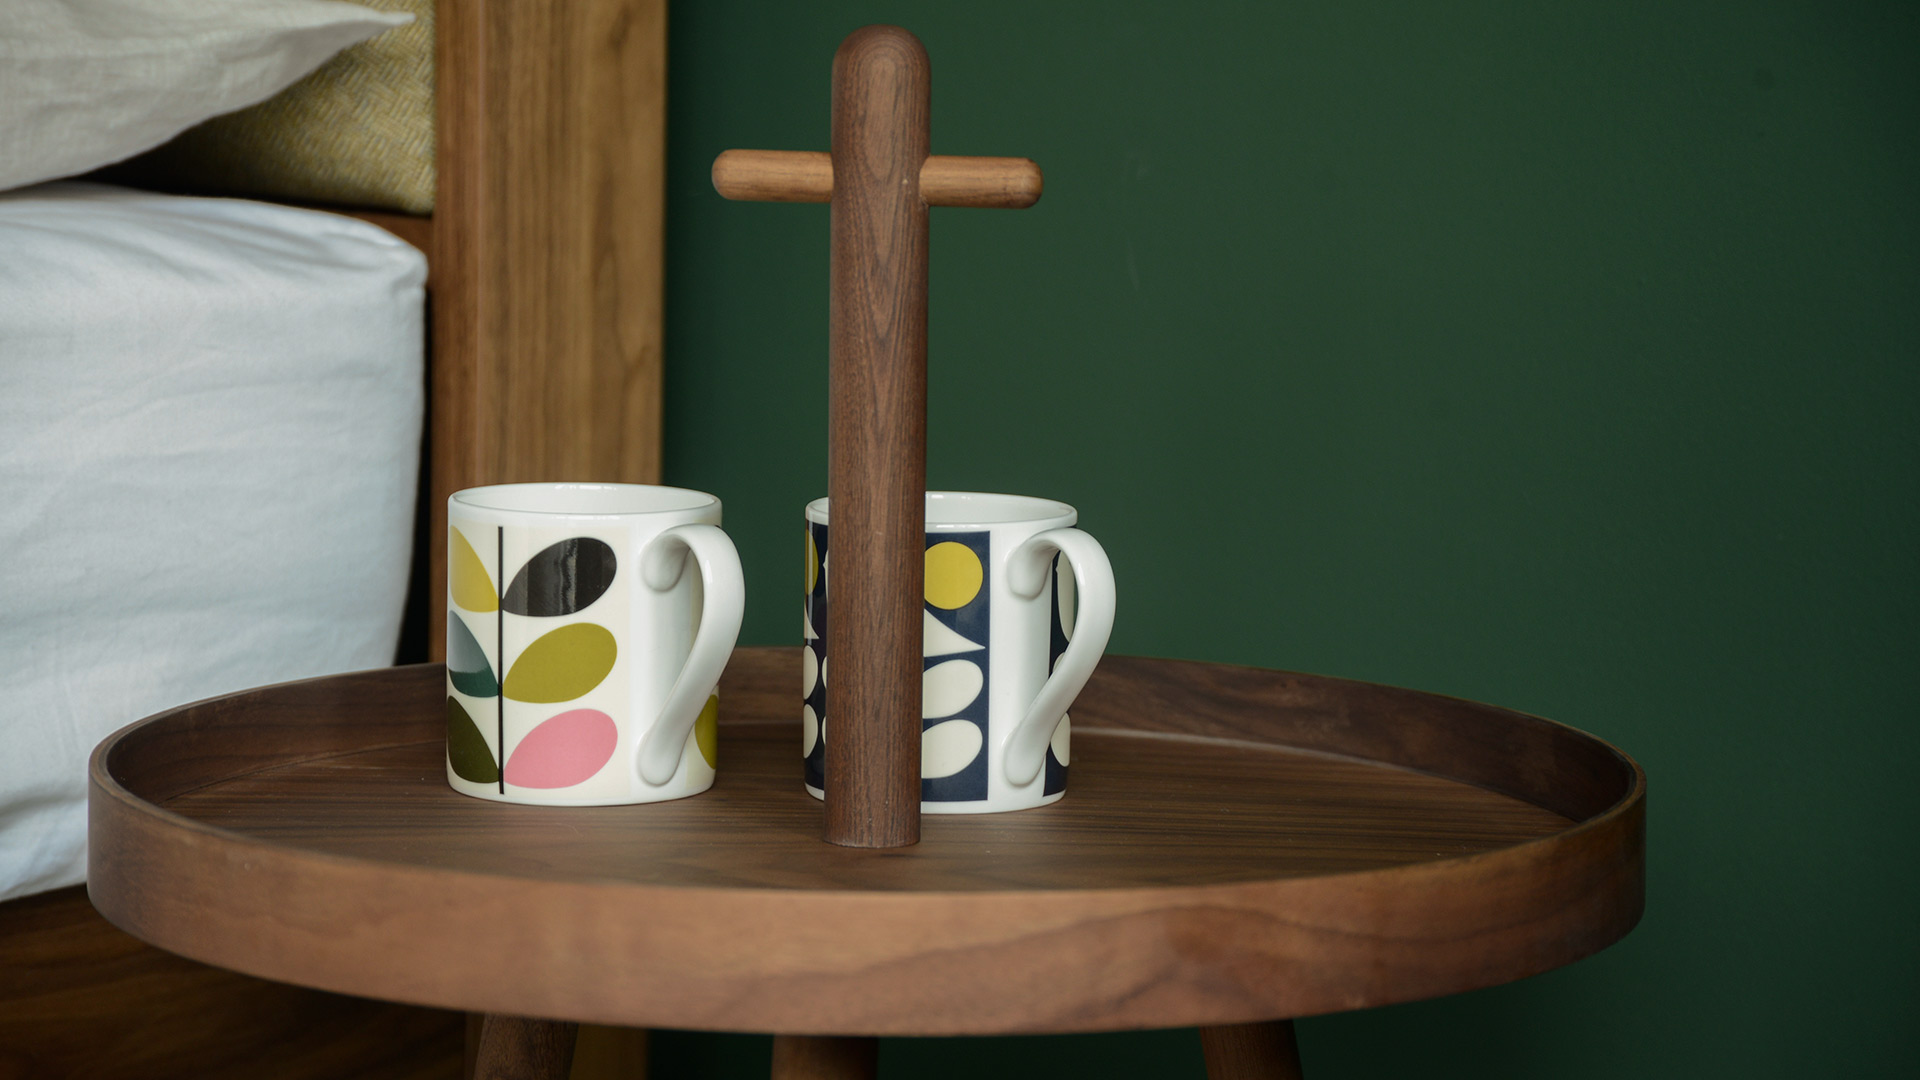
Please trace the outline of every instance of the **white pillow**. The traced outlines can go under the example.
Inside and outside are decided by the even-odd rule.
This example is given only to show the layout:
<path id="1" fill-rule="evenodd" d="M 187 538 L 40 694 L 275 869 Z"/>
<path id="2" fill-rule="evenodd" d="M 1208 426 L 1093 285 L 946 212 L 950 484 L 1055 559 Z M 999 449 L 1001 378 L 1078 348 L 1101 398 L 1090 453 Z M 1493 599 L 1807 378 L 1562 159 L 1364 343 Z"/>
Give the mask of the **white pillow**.
<path id="1" fill-rule="evenodd" d="M 261 203 L 155 195 L 93 184 L 62 183 L 0 195 L 0 567 L 0 653 L 7 691 L 0 703 L 0 899 L 75 883 L 84 876 L 85 770 L 90 749 L 118 727 L 179 703 L 277 681 L 392 664 L 408 584 L 423 413 L 424 257 L 385 231 L 347 217 Z"/>
<path id="2" fill-rule="evenodd" d="M 0 190 L 85 172 L 150 149 L 203 120 L 262 101 L 310 72 L 339 50 L 411 20 L 411 16 L 326 0 L 4 0 L 0 21 Z"/>

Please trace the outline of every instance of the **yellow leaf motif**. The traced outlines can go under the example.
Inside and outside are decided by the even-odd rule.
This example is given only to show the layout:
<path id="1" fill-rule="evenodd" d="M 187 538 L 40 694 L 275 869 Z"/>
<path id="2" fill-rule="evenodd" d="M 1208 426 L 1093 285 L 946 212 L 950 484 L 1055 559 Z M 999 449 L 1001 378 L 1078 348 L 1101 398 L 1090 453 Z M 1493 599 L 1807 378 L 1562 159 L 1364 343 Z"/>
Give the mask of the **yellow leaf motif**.
<path id="1" fill-rule="evenodd" d="M 702 757 L 710 767 L 717 768 L 717 744 L 718 740 L 717 723 L 718 701 L 717 694 L 710 696 L 695 722 L 693 733 L 697 747 Z"/>
<path id="2" fill-rule="evenodd" d="M 455 604 L 466 610 L 482 613 L 496 611 L 499 602 L 497 592 L 484 564 L 472 546 L 458 529 L 449 527 L 449 572 L 451 591 Z"/>

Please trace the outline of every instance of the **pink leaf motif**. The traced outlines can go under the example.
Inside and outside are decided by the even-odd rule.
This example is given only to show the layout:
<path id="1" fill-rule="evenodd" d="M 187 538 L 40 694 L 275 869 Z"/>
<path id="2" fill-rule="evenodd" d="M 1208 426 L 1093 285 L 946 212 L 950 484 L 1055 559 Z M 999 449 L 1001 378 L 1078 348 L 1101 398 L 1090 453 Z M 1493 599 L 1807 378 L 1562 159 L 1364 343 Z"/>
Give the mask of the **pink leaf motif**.
<path id="1" fill-rule="evenodd" d="M 507 784 L 526 788 L 547 789 L 570 787 L 592 778 L 613 756 L 618 740 L 618 728 L 610 716 L 597 710 L 578 709 L 559 714 L 539 724 L 518 743 L 507 764 L 504 779 Z"/>

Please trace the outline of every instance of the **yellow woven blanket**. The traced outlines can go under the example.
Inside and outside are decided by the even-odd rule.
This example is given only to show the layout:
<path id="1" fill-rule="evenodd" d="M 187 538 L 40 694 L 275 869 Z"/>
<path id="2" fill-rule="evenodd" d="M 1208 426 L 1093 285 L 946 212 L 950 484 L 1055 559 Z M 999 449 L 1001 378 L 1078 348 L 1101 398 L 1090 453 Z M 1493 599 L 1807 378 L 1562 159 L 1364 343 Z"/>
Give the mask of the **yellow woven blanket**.
<path id="1" fill-rule="evenodd" d="M 261 104 L 209 120 L 114 172 L 167 188 L 261 196 L 426 214 L 432 211 L 434 192 L 434 0 L 357 0 L 370 7 L 412 13 L 416 21 L 343 51 L 304 79 Z"/>

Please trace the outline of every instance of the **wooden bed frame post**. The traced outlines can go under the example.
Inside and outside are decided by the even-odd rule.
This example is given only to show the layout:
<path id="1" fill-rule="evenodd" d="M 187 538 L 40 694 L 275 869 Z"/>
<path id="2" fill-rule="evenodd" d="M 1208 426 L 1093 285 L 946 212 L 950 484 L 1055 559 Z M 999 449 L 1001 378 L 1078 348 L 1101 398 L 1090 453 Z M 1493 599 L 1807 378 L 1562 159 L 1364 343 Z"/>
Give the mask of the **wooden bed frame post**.
<path id="1" fill-rule="evenodd" d="M 659 482 L 666 66 L 666 0 L 582 0 L 556 5 L 453 0 L 437 6 L 437 190 L 432 229 L 432 363 L 429 434 L 429 648 L 435 660 L 444 652 L 445 500 L 455 490 L 480 484 L 537 480 Z"/>
<path id="2" fill-rule="evenodd" d="M 824 840 L 845 846 L 883 848 L 911 845 L 919 840 L 926 391 L 928 207 L 938 205 L 1016 208 L 1033 205 L 1041 193 L 1040 169 L 1027 159 L 930 158 L 930 64 L 915 35 L 896 27 L 871 25 L 846 37 L 833 61 L 831 154 L 728 150 L 713 165 L 714 187 L 729 199 L 831 203 L 830 404 L 829 488 L 834 589 L 826 646 L 835 673 L 828 683 Z"/>

